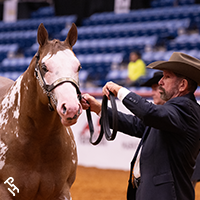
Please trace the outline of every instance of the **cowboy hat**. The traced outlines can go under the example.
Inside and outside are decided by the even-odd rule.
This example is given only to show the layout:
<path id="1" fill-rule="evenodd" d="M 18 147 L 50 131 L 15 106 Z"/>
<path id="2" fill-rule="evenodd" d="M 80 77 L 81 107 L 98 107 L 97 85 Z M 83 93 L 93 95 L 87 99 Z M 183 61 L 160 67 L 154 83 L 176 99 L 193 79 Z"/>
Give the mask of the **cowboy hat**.
<path id="1" fill-rule="evenodd" d="M 200 60 L 198 59 L 183 53 L 178 52 L 174 52 L 170 58 L 169 61 L 158 61 L 154 62 L 147 66 L 149 68 L 163 70 L 169 70 L 173 72 L 187 77 L 193 80 L 198 83 L 199 86 L 200 84 Z"/>
<path id="2" fill-rule="evenodd" d="M 144 83 L 139 86 L 142 86 L 150 87 L 154 84 L 158 84 L 159 80 L 163 77 L 163 72 L 162 71 L 158 71 L 154 73 L 153 77 L 148 80 Z"/>

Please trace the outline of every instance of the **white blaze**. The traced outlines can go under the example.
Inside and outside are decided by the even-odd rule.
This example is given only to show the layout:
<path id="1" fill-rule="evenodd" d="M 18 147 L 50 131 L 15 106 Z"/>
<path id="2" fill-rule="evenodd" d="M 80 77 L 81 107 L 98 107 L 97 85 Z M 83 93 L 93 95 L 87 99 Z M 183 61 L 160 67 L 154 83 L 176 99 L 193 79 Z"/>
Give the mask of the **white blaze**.
<path id="1" fill-rule="evenodd" d="M 46 63 L 45 64 L 47 67 L 49 72 L 45 75 L 45 81 L 49 84 L 53 83 L 55 81 L 59 78 L 64 77 L 70 77 L 78 81 L 78 74 L 77 70 L 80 65 L 80 64 L 79 60 L 76 57 L 71 50 L 67 49 L 63 51 L 59 51 L 51 56 L 49 53 L 42 59 L 42 63 Z"/>

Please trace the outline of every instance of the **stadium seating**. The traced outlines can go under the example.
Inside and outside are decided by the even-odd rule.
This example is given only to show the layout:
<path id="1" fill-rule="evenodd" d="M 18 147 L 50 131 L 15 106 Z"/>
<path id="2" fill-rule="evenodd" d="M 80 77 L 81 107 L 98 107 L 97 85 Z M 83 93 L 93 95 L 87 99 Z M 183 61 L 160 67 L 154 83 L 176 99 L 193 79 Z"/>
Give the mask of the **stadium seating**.
<path id="1" fill-rule="evenodd" d="M 48 7 L 42 7 L 35 11 L 31 13 L 31 18 L 42 18 L 53 17 L 55 16 L 55 12 L 54 7 L 50 6 Z"/>
<path id="2" fill-rule="evenodd" d="M 165 61 L 169 60 L 170 57 L 174 51 L 182 52 L 197 58 L 200 59 L 200 50 L 198 49 L 189 50 L 181 49 L 176 50 L 174 49 L 169 51 L 165 51 L 153 52 L 155 51 L 147 52 L 143 53 L 143 56 L 142 57 L 145 62 L 147 65 L 151 63 L 152 62 L 159 60 L 161 60 Z"/>
<path id="3" fill-rule="evenodd" d="M 97 86 L 102 86 L 107 80 L 123 80 L 127 75 L 127 69 L 118 68 L 112 69 L 113 64 L 119 66 L 124 60 L 128 60 L 129 53 L 134 50 L 139 50 L 142 54 L 142 58 L 147 65 L 152 62 L 158 60 L 168 60 L 173 51 L 181 51 L 193 56 L 199 58 L 200 37 L 199 33 L 190 34 L 186 31 L 194 27 L 200 30 L 200 5 L 194 4 L 194 0 L 179 0 L 179 6 L 173 6 L 175 1 L 169 0 L 157 0 L 152 2 L 152 8 L 146 9 L 133 10 L 128 13 L 116 14 L 114 12 L 100 13 L 96 13 L 82 21 L 82 26 L 78 27 L 78 40 L 73 49 L 81 63 L 82 69 L 80 72 L 80 81 L 84 86 L 87 80 Z M 77 16 L 73 15 L 59 17 L 55 16 L 55 12 L 53 7 L 47 7 L 39 9 L 31 14 L 31 19 L 19 20 L 14 23 L 8 23 L 0 22 L 0 75 L 4 75 L 14 79 L 28 67 L 31 59 L 37 51 L 39 46 L 36 41 L 37 29 L 41 21 L 45 25 L 51 38 L 56 38 L 63 40 L 66 38 L 69 28 L 72 22 L 76 22 Z M 152 75 L 152 70 L 147 70 L 146 79 Z M 161 45 L 164 50 L 158 51 L 158 45 Z M 12 56 L 20 52 L 20 56 L 14 57 Z M 184 34 L 179 34 L 182 29 Z"/>
<path id="4" fill-rule="evenodd" d="M 168 7 L 157 8 L 143 9 L 130 11 L 129 13 L 117 14 L 113 13 L 115 12 L 96 13 L 91 16 L 83 21 L 83 26 L 99 25 L 108 24 L 114 24 L 132 22 L 136 22 L 153 21 L 162 20 L 181 19 L 185 18 L 196 19 L 194 18 L 200 15 L 199 9 L 200 11 L 200 5 L 184 5 L 186 6 Z"/>
<path id="5" fill-rule="evenodd" d="M 159 37 L 167 36 L 171 36 L 177 35 L 177 31 L 181 28 L 185 29 L 189 27 L 190 25 L 190 18 L 185 18 L 183 19 L 164 20 L 162 21 L 145 22 L 123 23 L 119 24 L 103 25 L 86 26 L 80 27 L 78 29 L 79 36 L 79 40 L 88 39 L 114 38 L 140 36 L 144 36 L 159 35 Z M 65 38 L 68 31 L 68 29 L 63 29 L 60 34 L 61 38 L 59 39 L 63 39 Z"/>
<path id="6" fill-rule="evenodd" d="M 133 49 L 143 50 L 147 44 L 149 46 L 153 46 L 156 44 L 157 40 L 157 36 L 156 35 L 155 36 L 151 36 L 131 37 L 125 37 L 116 39 L 114 38 L 102 39 L 84 40 L 80 40 L 75 44 L 74 49 L 75 53 L 77 54 L 81 54 L 100 53 L 115 53 L 120 52 L 131 53 L 129 52 Z"/>
<path id="7" fill-rule="evenodd" d="M 21 48 L 25 48 L 30 46 L 34 43 L 36 42 L 37 30 L 29 30 L 27 31 L 17 31 L 5 32 L 1 32 L 0 35 L 0 44 L 14 44 L 12 43 L 18 44 Z"/>
<path id="8" fill-rule="evenodd" d="M 12 54 L 12 55 L 16 53 L 17 52 L 19 48 L 18 44 L 16 44 L 12 43 L 14 44 L 0 45 L 0 62 L 6 57 Z"/>
<path id="9" fill-rule="evenodd" d="M 27 68 L 29 66 L 30 62 L 32 59 L 32 57 L 26 57 L 28 58 L 21 57 L 23 58 L 6 58 L 2 61 L 0 69 L 0 72 L 5 72 L 10 71 L 17 72 L 15 71 L 20 72 L 24 72 Z"/>
<path id="10" fill-rule="evenodd" d="M 41 8 L 37 11 L 32 14 L 32 18 L 30 19 L 19 20 L 13 23 L 6 23 L 2 21 L 0 23 L 0 75 L 3 75 L 14 80 L 21 74 L 24 72 L 29 65 L 31 59 L 36 52 L 38 48 L 38 44 L 36 43 L 37 31 L 39 24 L 43 23 L 48 31 L 50 38 L 58 33 L 67 26 L 71 26 L 72 22 L 76 21 L 77 17 L 76 15 L 64 16 L 58 16 L 60 17 L 55 16 L 54 10 L 51 6 L 46 8 Z M 16 54 L 20 54 L 20 58 L 18 55 Z"/>
<path id="11" fill-rule="evenodd" d="M 24 72 L 13 71 L 15 72 L 9 71 L 5 72 L 0 72 L 0 76 L 1 76 L 9 78 L 13 80 L 17 80 L 17 78 Z"/>
<path id="12" fill-rule="evenodd" d="M 164 7 L 168 7 L 172 6 L 171 7 L 175 5 L 176 3 L 176 1 L 172 0 L 153 0 L 152 2 L 151 0 L 151 5 L 153 8 Z M 194 4 L 195 0 L 179 0 L 178 3 L 180 5 L 189 5 Z"/>
<path id="13" fill-rule="evenodd" d="M 71 23 L 76 21 L 77 17 L 74 15 L 70 15 L 72 16 L 61 16 L 57 17 L 39 18 L 30 19 L 18 20 L 18 21 L 14 23 L 15 22 L 10 23 L 0 22 L 0 32 L 6 33 L 4 32 L 19 31 L 24 31 L 37 30 L 38 27 L 40 23 L 43 23 L 47 29 L 51 34 L 55 34 L 59 32 L 63 29 L 68 25 L 71 25 Z"/>
<path id="14" fill-rule="evenodd" d="M 175 49 L 173 50 L 184 49 L 189 50 L 196 49 L 200 49 L 200 35 L 196 33 L 197 34 L 184 34 L 177 37 L 173 40 L 168 43 L 167 48 L 169 50 Z"/>

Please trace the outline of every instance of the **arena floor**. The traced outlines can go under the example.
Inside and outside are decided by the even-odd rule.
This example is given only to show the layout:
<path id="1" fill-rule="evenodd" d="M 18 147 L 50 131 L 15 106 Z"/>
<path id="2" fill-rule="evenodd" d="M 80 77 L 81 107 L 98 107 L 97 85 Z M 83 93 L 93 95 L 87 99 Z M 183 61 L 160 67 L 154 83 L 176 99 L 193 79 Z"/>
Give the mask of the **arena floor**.
<path id="1" fill-rule="evenodd" d="M 89 168 L 81 166 L 78 166 L 76 180 L 72 187 L 71 191 L 72 199 L 75 200 L 126 200 L 126 189 L 128 181 L 129 172 L 128 171 L 118 170 L 106 170 L 95 168 Z M 200 200 L 200 183 L 197 183 L 196 189 L 196 196 L 195 200 Z"/>

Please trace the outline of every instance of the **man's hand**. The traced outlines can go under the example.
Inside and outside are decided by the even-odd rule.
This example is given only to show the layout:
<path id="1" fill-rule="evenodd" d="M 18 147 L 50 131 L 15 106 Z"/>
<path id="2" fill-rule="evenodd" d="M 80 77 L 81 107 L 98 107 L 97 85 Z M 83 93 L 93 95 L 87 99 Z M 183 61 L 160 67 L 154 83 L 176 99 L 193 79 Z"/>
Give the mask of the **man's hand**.
<path id="1" fill-rule="evenodd" d="M 110 81 L 111 82 L 107 82 L 105 86 L 104 86 L 102 90 L 103 94 L 107 96 L 109 100 L 109 91 L 110 91 L 115 95 L 113 96 L 117 97 L 118 91 L 123 87 L 119 85 Z"/>
<path id="2" fill-rule="evenodd" d="M 86 94 L 82 95 L 82 97 L 81 104 L 83 109 L 86 110 L 90 107 L 90 110 L 94 112 L 98 115 L 100 113 L 101 109 L 101 103 L 98 101 L 92 96 L 88 94 Z"/>

